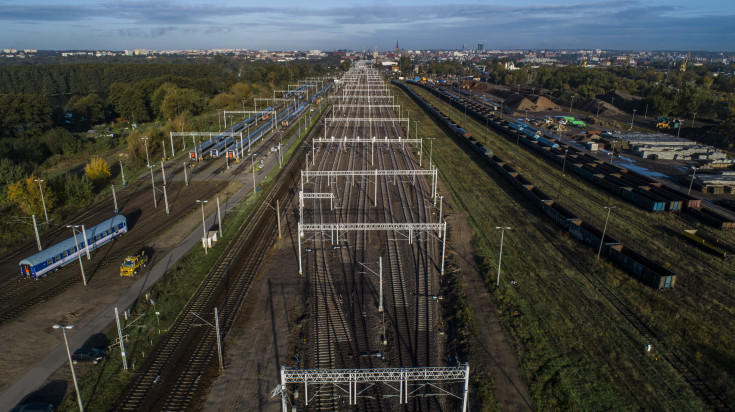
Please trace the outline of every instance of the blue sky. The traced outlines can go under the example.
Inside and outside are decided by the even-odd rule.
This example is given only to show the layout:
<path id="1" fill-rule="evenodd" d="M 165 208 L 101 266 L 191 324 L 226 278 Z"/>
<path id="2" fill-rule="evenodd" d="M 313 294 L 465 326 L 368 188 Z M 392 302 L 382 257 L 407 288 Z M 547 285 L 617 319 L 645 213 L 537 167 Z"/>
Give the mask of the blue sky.
<path id="1" fill-rule="evenodd" d="M 252 2 L 226 0 L 172 1 L 28 0 L 0 0 L 0 48 L 71 49 L 182 49 L 237 48 L 282 50 L 337 49 L 393 49 L 397 41 L 406 49 L 455 49 L 465 43 L 472 49 L 482 40 L 487 48 L 576 48 L 735 51 L 735 0 L 624 0 L 614 1 L 488 0 L 480 2 L 403 0 L 390 2 L 381 0 L 368 2 L 311 0 L 307 1 L 281 0 Z"/>

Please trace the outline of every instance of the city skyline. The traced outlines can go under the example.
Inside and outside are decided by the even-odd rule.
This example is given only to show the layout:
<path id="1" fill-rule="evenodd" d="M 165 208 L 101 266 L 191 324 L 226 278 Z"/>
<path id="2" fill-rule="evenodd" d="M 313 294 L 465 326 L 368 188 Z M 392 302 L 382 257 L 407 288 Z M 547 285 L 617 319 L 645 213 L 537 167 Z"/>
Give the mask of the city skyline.
<path id="1" fill-rule="evenodd" d="M 164 2 L 143 1 L 109 2 L 94 0 L 68 0 L 50 5 L 46 2 L 33 0 L 22 3 L 15 1 L 0 1 L 0 31 L 1 47 L 40 49 L 44 50 L 203 49 L 229 48 L 278 50 L 393 49 L 397 40 L 403 49 L 459 49 L 464 43 L 472 50 L 481 42 L 489 49 L 603 49 L 735 51 L 735 4 L 725 0 L 707 0 L 694 4 L 680 0 L 669 1 L 582 1 L 565 3 L 548 0 L 519 0 L 509 7 L 493 0 L 482 4 L 450 1 L 441 2 L 407 0 L 396 7 L 383 0 L 369 3 L 314 1 L 304 7 L 302 2 L 282 0 L 275 6 L 242 6 L 232 1 Z"/>

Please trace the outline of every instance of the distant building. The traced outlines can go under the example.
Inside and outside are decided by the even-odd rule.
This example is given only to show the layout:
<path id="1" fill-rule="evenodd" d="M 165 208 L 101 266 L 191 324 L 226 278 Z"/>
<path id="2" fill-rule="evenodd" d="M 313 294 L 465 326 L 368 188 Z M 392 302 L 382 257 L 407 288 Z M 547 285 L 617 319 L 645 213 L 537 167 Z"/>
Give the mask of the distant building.
<path id="1" fill-rule="evenodd" d="M 484 50 L 484 43 L 478 43 L 477 50 L 479 52 L 485 51 Z"/>

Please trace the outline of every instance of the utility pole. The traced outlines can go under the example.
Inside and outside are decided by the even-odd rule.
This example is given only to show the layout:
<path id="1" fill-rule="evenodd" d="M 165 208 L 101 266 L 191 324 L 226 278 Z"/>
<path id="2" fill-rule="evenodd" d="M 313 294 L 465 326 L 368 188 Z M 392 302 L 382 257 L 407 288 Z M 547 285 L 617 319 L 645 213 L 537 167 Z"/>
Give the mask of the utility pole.
<path id="1" fill-rule="evenodd" d="M 120 324 L 118 308 L 116 306 L 114 310 L 119 339 L 120 345 L 121 353 L 124 369 L 127 370 L 128 368 L 123 338 L 121 324 Z"/>
<path id="2" fill-rule="evenodd" d="M 634 122 L 635 112 L 636 114 L 637 109 L 633 109 L 633 113 L 631 123 L 630 130 L 632 130 Z"/>
<path id="3" fill-rule="evenodd" d="M 37 225 L 36 218 L 35 220 L 35 215 L 32 215 L 32 219 L 34 227 L 35 234 L 36 236 L 37 244 L 39 251 L 42 251 L 42 247 L 38 230 Z"/>
<path id="4" fill-rule="evenodd" d="M 147 161 L 147 165 L 150 169 L 151 166 L 150 165 L 149 155 L 147 145 L 148 138 L 146 135 L 144 138 L 140 138 L 145 141 L 145 148 Z"/>
<path id="5" fill-rule="evenodd" d="M 693 171 L 693 172 L 689 187 L 687 194 L 688 195 L 690 195 L 693 184 L 693 182 L 695 178 L 697 167 L 692 167 Z"/>
<path id="6" fill-rule="evenodd" d="M 279 200 L 276 201 L 277 205 L 276 210 L 277 214 L 278 234 L 280 240 L 282 238 L 281 231 L 280 208 L 279 201 Z"/>
<path id="7" fill-rule="evenodd" d="M 47 226 L 49 225 L 49 221 L 47 211 L 45 204 L 45 200 L 43 194 L 42 186 L 41 183 L 45 181 L 44 180 L 38 179 L 34 179 L 35 182 L 38 182 L 39 186 L 40 194 L 44 211 Z"/>
<path id="8" fill-rule="evenodd" d="M 254 154 L 251 154 L 252 173 L 253 181 L 253 192 L 255 195 L 256 191 L 256 184 L 254 170 Z"/>
<path id="9" fill-rule="evenodd" d="M 68 342 L 65 331 L 68 329 L 72 329 L 74 325 L 70 325 L 62 326 L 57 324 L 52 327 L 55 329 L 61 329 L 63 335 L 71 371 L 77 398 L 78 405 L 80 409 L 80 412 L 84 411 L 83 403 L 81 397 L 74 369 Z"/>
<path id="10" fill-rule="evenodd" d="M 607 214 L 600 244 L 599 249 L 598 248 L 597 260 L 599 260 L 604 242 L 605 235 L 609 217 L 612 209 L 617 208 L 614 206 L 610 207 L 604 206 L 604 209 L 607 209 L 608 213 Z"/>
<path id="11" fill-rule="evenodd" d="M 153 196 L 154 204 L 154 208 L 157 208 L 157 204 L 155 186 L 153 171 L 153 168 L 149 166 L 149 168 L 151 173 L 151 177 Z"/>
<path id="12" fill-rule="evenodd" d="M 205 221 L 204 208 L 204 204 L 209 202 L 207 201 L 209 200 L 196 200 L 196 202 L 201 204 L 203 228 L 203 240 L 205 252 L 205 255 L 208 254 L 207 239 L 206 225 Z"/>
<path id="13" fill-rule="evenodd" d="M 114 210 L 115 214 L 118 214 L 118 207 L 115 190 L 114 185 L 115 184 L 111 185 L 113 198 L 114 202 Z"/>
<path id="14" fill-rule="evenodd" d="M 67 225 L 67 228 L 72 228 L 75 242 L 75 247 L 77 250 L 78 254 L 78 258 L 80 265 L 83 282 L 84 286 L 88 285 L 87 284 L 86 278 L 85 276 L 84 269 L 81 257 L 81 252 L 79 249 L 79 245 L 77 241 L 75 229 L 79 226 L 77 225 Z"/>
<path id="15" fill-rule="evenodd" d="M 499 283 L 500 273 L 502 258 L 502 253 L 504 234 L 504 230 L 509 230 L 512 228 L 510 227 L 494 227 L 497 229 L 501 230 L 501 240 L 499 258 L 497 277 L 496 283 L 496 287 L 499 287 Z"/>
<path id="16" fill-rule="evenodd" d="M 217 208 L 218 220 L 219 232 L 219 236 L 222 237 L 222 223 L 221 219 L 220 200 L 218 195 L 217 200 Z"/>

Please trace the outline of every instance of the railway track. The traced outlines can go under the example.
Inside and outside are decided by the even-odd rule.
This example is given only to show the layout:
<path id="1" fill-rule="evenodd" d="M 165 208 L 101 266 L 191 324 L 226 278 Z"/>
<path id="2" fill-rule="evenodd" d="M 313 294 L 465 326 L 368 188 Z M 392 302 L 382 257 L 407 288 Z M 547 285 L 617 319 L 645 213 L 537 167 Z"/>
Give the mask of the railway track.
<path id="1" fill-rule="evenodd" d="M 581 262 L 561 246 L 558 241 L 558 236 L 543 226 L 538 226 L 539 230 L 559 252 L 566 256 L 571 263 L 582 273 L 588 274 L 587 278 L 591 281 L 595 288 L 605 299 L 640 335 L 644 340 L 652 345 L 660 356 L 665 359 L 690 387 L 700 400 L 712 410 L 721 411 L 729 411 L 733 410 L 724 398 L 719 395 L 703 380 L 699 377 L 695 368 L 680 354 L 657 333 L 618 296 L 611 290 L 600 276 L 590 270 Z M 581 378 L 577 375 L 577 385 L 582 386 Z M 671 388 L 671 394 L 676 397 L 676 388 Z M 515 158 L 504 153 L 503 157 Z M 589 197 L 588 193 L 582 194 Z M 577 188 L 578 192 L 582 190 Z"/>
<path id="2" fill-rule="evenodd" d="M 277 199 L 282 200 L 290 197 L 290 184 L 295 178 L 306 151 L 302 145 L 294 154 L 274 182 L 272 187 L 240 229 L 169 330 L 168 335 L 133 380 L 115 409 L 123 411 L 127 410 L 158 409 L 178 411 L 187 409 L 197 397 L 202 378 L 216 351 L 214 331 L 195 330 L 195 322 L 200 321 L 192 313 L 211 315 L 215 305 L 221 304 L 220 323 L 226 337 L 260 267 L 265 260 L 265 256 L 275 238 L 276 220 L 269 205 Z M 247 250 L 247 255 L 241 252 Z"/>
<path id="3" fill-rule="evenodd" d="M 351 232 L 339 234 L 339 242 L 332 244 L 333 233 L 308 234 L 305 273 L 310 284 L 309 355 L 304 366 L 308 368 L 367 368 L 379 366 L 434 366 L 432 337 L 436 332 L 431 326 L 434 320 L 429 299 L 437 276 L 427 274 L 433 270 L 428 254 L 436 244 L 422 233 L 409 247 L 405 233 L 389 232 Z M 304 211 L 304 221 L 317 223 L 426 222 L 428 218 L 424 196 L 428 185 L 420 178 L 416 183 L 379 175 L 376 182 L 371 178 L 340 177 L 338 181 L 317 178 L 305 183 L 305 191 L 335 193 L 338 207 L 335 213 L 325 209 L 323 200 L 310 200 Z M 325 145 L 317 164 L 308 168 L 319 170 L 359 170 L 416 168 L 415 162 L 410 152 L 395 144 L 377 143 L 373 158 L 372 145 L 364 143 L 343 143 L 338 140 Z M 334 117 L 359 118 L 395 117 L 392 111 L 384 107 L 378 108 L 354 102 L 375 101 L 373 97 L 359 94 L 369 89 L 364 78 L 346 81 L 338 92 L 343 99 L 349 102 L 341 111 L 335 110 Z M 427 399 L 413 400 L 407 405 L 399 405 L 394 398 L 386 398 L 376 385 L 358 399 L 356 410 L 442 410 L 438 403 Z M 383 123 L 363 122 L 330 129 L 329 135 L 349 138 L 372 136 L 387 136 L 392 139 L 405 134 L 391 120 Z M 321 389 L 315 398 L 310 397 L 308 406 L 299 401 L 299 410 L 331 410 L 347 407 L 342 396 L 330 390 Z M 379 255 L 383 260 L 384 313 L 380 314 L 372 304 L 377 304 L 379 288 L 377 276 L 370 274 L 368 268 L 375 269 Z M 388 347 L 381 350 L 384 321 Z M 376 87 L 377 95 L 382 95 L 383 89 Z M 416 387 L 417 395 L 424 389 Z M 375 189 L 378 198 L 373 199 Z"/>
<path id="4" fill-rule="evenodd" d="M 137 231 L 116 239 L 111 245 L 106 245 L 94 254 L 99 258 L 91 264 L 85 261 L 85 271 L 90 281 L 99 270 L 119 263 L 124 257 L 141 248 L 160 235 L 163 230 L 179 222 L 190 215 L 196 209 L 197 205 L 194 200 L 201 197 L 208 198 L 219 192 L 232 178 L 220 183 L 214 179 L 215 173 L 208 174 L 205 179 L 192 182 L 186 190 L 184 184 L 170 185 L 184 169 L 176 167 L 167 173 L 167 180 L 172 189 L 169 199 L 170 203 L 170 215 L 166 215 L 163 206 L 163 194 L 158 192 L 157 199 L 160 207 L 144 220 L 135 223 L 144 227 L 146 231 Z M 3 280 L 0 284 L 0 325 L 19 316 L 36 305 L 59 295 L 82 281 L 73 262 L 60 270 L 40 279 L 19 281 L 14 275 Z M 71 221 L 90 220 L 94 217 L 109 215 L 104 209 L 111 209 L 112 200 L 105 200 L 100 206 L 96 206 L 90 213 L 82 213 Z M 120 210 L 124 209 L 126 203 L 139 196 L 148 197 L 149 186 L 130 193 L 118 199 Z M 256 158 L 262 156 L 271 145 L 279 139 L 280 133 L 270 137 L 252 150 Z M 214 162 L 207 161 L 198 168 L 203 171 L 211 167 Z M 241 168 L 247 162 L 231 167 Z M 161 185 L 159 180 L 157 187 Z"/>

